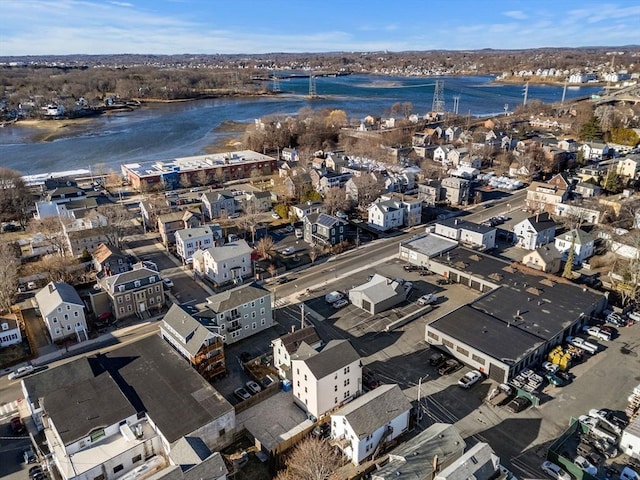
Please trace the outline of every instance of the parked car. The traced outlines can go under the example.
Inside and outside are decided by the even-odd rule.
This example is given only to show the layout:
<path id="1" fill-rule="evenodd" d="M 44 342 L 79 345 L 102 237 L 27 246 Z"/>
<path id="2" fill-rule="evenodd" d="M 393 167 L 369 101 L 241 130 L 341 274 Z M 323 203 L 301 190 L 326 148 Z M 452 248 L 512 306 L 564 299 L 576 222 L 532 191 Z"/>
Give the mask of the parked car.
<path id="1" fill-rule="evenodd" d="M 344 298 L 344 296 L 341 292 L 335 291 L 334 291 L 325 295 L 325 301 L 330 304 L 332 304 L 335 302 Z"/>
<path id="2" fill-rule="evenodd" d="M 259 393 L 262 389 L 261 388 L 255 381 L 251 380 L 247 381 L 245 385 L 246 385 L 247 389 L 251 394 L 255 394 Z"/>
<path id="3" fill-rule="evenodd" d="M 579 455 L 574 459 L 574 463 L 582 470 L 588 474 L 593 476 L 597 474 L 597 467 L 596 467 L 584 457 Z"/>
<path id="4" fill-rule="evenodd" d="M 14 371 L 10 373 L 9 374 L 7 378 L 10 380 L 18 379 L 26 376 L 34 372 L 34 367 L 30 365 L 26 365 L 28 366 L 21 367 Z"/>
<path id="5" fill-rule="evenodd" d="M 435 294 L 425 294 L 418 298 L 417 303 L 422 306 L 431 304 L 437 302 L 438 298 Z"/>
<path id="6" fill-rule="evenodd" d="M 635 322 L 640 322 L 640 311 L 630 311 L 632 312 L 628 312 L 627 315 L 629 318 Z"/>
<path id="7" fill-rule="evenodd" d="M 23 450 L 23 454 L 22 455 L 24 463 L 28 464 L 33 463 L 35 463 L 37 460 L 36 454 L 31 446 L 30 445 L 27 449 Z"/>
<path id="8" fill-rule="evenodd" d="M 512 413 L 517 413 L 521 412 L 530 406 L 531 406 L 531 400 L 528 398 L 520 396 L 517 396 L 507 404 L 505 408 Z"/>
<path id="9" fill-rule="evenodd" d="M 625 466 L 619 476 L 620 480 L 640 480 L 640 476 L 636 471 L 631 468 L 627 466 Z"/>
<path id="10" fill-rule="evenodd" d="M 406 271 L 415 271 L 419 269 L 420 268 L 416 265 L 412 264 L 405 264 L 402 268 Z"/>
<path id="11" fill-rule="evenodd" d="M 429 362 L 431 366 L 438 367 L 444 363 L 447 357 L 442 353 L 438 352 L 432 354 L 429 359 Z"/>
<path id="12" fill-rule="evenodd" d="M 380 382 L 374 377 L 373 373 L 369 372 L 363 372 L 363 383 L 364 387 L 370 390 L 377 388 L 380 384 Z"/>
<path id="13" fill-rule="evenodd" d="M 25 426 L 20 417 L 15 417 L 11 419 L 10 423 L 12 431 L 15 434 L 19 434 L 24 432 L 25 430 Z"/>
<path id="14" fill-rule="evenodd" d="M 557 480 L 572 480 L 573 477 L 570 475 L 559 466 L 554 463 L 549 461 L 542 462 L 541 468 L 546 474 L 553 478 Z M 521 396 L 517 398 L 522 398 Z"/>
<path id="15" fill-rule="evenodd" d="M 331 427 L 330 423 L 322 423 L 313 428 L 313 429 L 311 433 L 314 437 L 319 438 L 326 438 L 330 435 Z"/>
<path id="16" fill-rule="evenodd" d="M 28 472 L 29 473 L 29 477 L 33 479 L 36 478 L 42 474 L 44 474 L 42 467 L 39 465 L 30 468 Z"/>
<path id="17" fill-rule="evenodd" d="M 283 284 L 289 282 L 290 280 L 291 279 L 286 276 L 280 276 L 276 281 L 277 284 Z"/>
<path id="18" fill-rule="evenodd" d="M 590 343 L 579 337 L 568 336 L 566 340 L 570 344 L 575 346 L 591 354 L 595 354 L 598 350 L 598 346 L 594 344 Z"/>
<path id="19" fill-rule="evenodd" d="M 163 278 L 163 282 L 165 287 L 168 288 L 173 288 L 174 286 L 174 284 L 172 280 L 168 278 Z"/>
<path id="20" fill-rule="evenodd" d="M 332 305 L 335 309 L 339 309 L 349 304 L 349 302 L 346 298 L 342 298 L 333 303 Z"/>
<path id="21" fill-rule="evenodd" d="M 437 280 L 437 284 L 440 285 L 447 285 L 452 283 L 451 280 L 450 280 L 446 278 L 441 278 Z"/>
<path id="22" fill-rule="evenodd" d="M 343 211 L 338 210 L 335 214 L 336 217 L 342 219 L 348 219 L 348 215 Z"/>
<path id="23" fill-rule="evenodd" d="M 545 375 L 546 380 L 548 381 L 550 385 L 557 386 L 564 386 L 566 383 L 563 379 L 554 374 L 548 371 Z"/>
<path id="24" fill-rule="evenodd" d="M 559 370 L 559 365 L 546 361 L 542 363 L 542 368 L 547 372 L 554 374 Z"/>
<path id="25" fill-rule="evenodd" d="M 612 324 L 616 326 L 625 326 L 626 322 L 622 317 L 622 316 L 614 312 L 611 313 L 606 316 L 606 322 Z"/>
<path id="26" fill-rule="evenodd" d="M 590 336 L 597 338 L 604 341 L 608 341 L 611 340 L 611 336 L 607 332 L 596 326 L 585 326 L 582 330 Z"/>
<path id="27" fill-rule="evenodd" d="M 284 255 L 290 255 L 294 254 L 296 250 L 295 247 L 287 247 L 280 252 Z"/>
<path id="28" fill-rule="evenodd" d="M 237 213 L 232 213 L 228 215 L 229 220 L 230 219 L 234 219 L 239 218 L 240 214 L 236 212 Z"/>
<path id="29" fill-rule="evenodd" d="M 462 368 L 463 364 L 455 359 L 447 359 L 444 363 L 438 370 L 439 375 L 447 375 L 452 373 Z"/>
<path id="30" fill-rule="evenodd" d="M 276 219 L 280 219 L 281 218 L 279 214 L 275 212 L 271 212 L 273 213 L 271 214 L 272 218 Z"/>
<path id="31" fill-rule="evenodd" d="M 244 388 L 240 387 L 234 390 L 234 395 L 241 401 L 247 400 L 247 399 L 251 398 L 251 395 Z"/>
<path id="32" fill-rule="evenodd" d="M 462 388 L 467 389 L 482 380 L 483 376 L 482 373 L 476 370 L 472 370 L 466 374 L 458 380 L 458 385 Z"/>

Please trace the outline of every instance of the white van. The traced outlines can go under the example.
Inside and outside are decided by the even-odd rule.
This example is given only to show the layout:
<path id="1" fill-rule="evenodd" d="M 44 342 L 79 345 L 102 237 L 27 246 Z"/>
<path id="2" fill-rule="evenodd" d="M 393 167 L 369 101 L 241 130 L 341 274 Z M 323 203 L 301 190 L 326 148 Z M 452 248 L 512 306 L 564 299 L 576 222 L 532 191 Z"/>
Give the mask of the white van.
<path id="1" fill-rule="evenodd" d="M 621 480 L 640 480 L 640 476 L 634 470 L 629 467 L 625 467 L 622 471 L 619 476 Z"/>
<path id="2" fill-rule="evenodd" d="M 343 298 L 343 294 L 342 293 L 337 291 L 333 291 L 325 295 L 325 301 L 330 304 L 332 304 L 337 301 L 342 299 Z"/>

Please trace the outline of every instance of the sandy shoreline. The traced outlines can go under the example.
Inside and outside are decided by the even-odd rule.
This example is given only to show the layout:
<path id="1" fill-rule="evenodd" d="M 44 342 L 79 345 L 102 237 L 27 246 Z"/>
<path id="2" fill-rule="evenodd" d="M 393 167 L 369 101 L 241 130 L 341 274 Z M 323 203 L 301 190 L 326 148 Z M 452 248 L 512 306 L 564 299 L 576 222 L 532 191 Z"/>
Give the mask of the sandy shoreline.
<path id="1" fill-rule="evenodd" d="M 36 130 L 40 133 L 37 137 L 37 142 L 45 142 L 52 141 L 59 137 L 64 136 L 65 129 L 88 124 L 91 122 L 92 118 L 80 118 L 78 119 L 48 120 L 38 119 L 33 119 L 21 120 L 12 124 L 11 127 L 24 127 Z"/>

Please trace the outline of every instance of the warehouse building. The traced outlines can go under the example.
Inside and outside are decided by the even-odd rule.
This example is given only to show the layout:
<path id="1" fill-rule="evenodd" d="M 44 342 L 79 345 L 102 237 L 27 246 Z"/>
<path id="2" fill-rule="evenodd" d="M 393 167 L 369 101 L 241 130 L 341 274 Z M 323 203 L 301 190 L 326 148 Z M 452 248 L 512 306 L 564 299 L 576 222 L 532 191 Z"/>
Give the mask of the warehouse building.
<path id="1" fill-rule="evenodd" d="M 479 370 L 498 382 L 506 382 L 524 369 L 543 361 L 548 351 L 563 341 L 566 336 L 576 334 L 590 317 L 601 312 L 606 307 L 606 297 L 598 292 L 572 284 L 563 279 L 461 247 L 457 247 L 430 259 L 429 269 L 456 283 L 460 283 L 478 291 L 480 295 L 476 300 L 453 311 L 426 326 L 425 339 L 429 344 L 438 346 L 471 367 Z"/>

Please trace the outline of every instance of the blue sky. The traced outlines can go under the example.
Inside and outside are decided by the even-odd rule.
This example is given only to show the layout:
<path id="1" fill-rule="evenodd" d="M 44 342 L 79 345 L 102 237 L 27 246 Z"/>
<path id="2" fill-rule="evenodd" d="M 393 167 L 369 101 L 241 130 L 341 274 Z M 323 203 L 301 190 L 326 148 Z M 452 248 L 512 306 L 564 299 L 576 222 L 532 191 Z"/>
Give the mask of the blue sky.
<path id="1" fill-rule="evenodd" d="M 590 0 L 501 0 L 359 0 L 113 0 L 0 0 L 0 55 L 148 53 L 156 54 L 199 53 L 265 53 L 272 52 L 393 51 L 442 49 L 460 50 L 489 48 L 510 49 L 545 47 L 610 46 L 640 44 L 640 2 L 627 0 L 617 0 L 607 3 Z"/>

